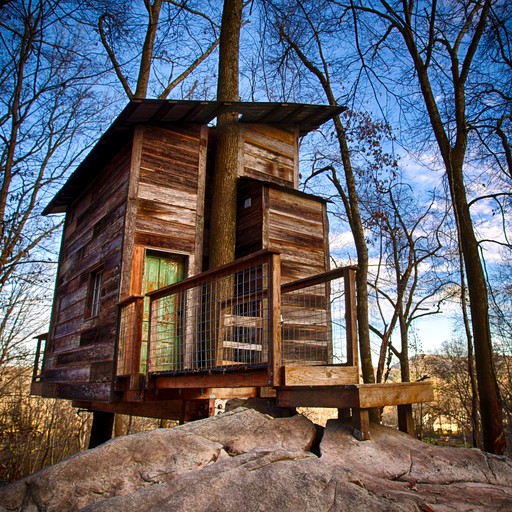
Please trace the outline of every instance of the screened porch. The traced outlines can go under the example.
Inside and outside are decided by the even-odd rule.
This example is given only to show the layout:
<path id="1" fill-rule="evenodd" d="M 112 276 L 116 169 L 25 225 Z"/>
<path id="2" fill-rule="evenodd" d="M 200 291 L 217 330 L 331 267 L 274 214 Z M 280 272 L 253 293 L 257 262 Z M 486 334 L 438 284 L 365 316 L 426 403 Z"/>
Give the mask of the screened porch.
<path id="1" fill-rule="evenodd" d="M 182 388 L 255 386 L 338 385 L 358 383 L 355 307 L 355 267 L 346 267 L 285 284 L 281 283 L 279 253 L 265 250 L 212 271 L 208 271 L 141 296 L 132 297 L 120 304 L 120 316 L 116 373 L 121 389 L 135 391 L 144 387 L 157 388 L 178 387 Z"/>

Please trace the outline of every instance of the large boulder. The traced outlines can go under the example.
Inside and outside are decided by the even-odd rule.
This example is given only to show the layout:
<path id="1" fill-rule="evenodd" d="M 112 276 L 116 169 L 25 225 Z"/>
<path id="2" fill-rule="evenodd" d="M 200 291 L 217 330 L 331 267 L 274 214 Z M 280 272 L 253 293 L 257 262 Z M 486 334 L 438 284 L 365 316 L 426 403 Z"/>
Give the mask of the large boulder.
<path id="1" fill-rule="evenodd" d="M 189 511 L 260 511 L 265 510 L 300 511 L 346 510 L 352 512 L 365 511 L 465 511 L 512 510 L 512 465 L 510 459 L 488 455 L 478 450 L 443 448 L 427 445 L 394 430 L 372 425 L 370 441 L 359 442 L 351 435 L 349 426 L 337 421 L 328 421 L 319 449 L 320 457 L 310 452 L 317 429 L 309 420 L 299 415 L 288 418 L 274 418 L 251 409 L 240 408 L 218 416 L 171 429 L 162 429 L 138 435 L 116 438 L 93 450 L 81 453 L 0 490 L 1 510 L 50 511 Z"/>
<path id="2" fill-rule="evenodd" d="M 414 501 L 422 511 L 484 511 L 495 510 L 512 511 L 512 461 L 506 457 L 495 456 L 476 449 L 442 447 L 426 444 L 398 431 L 378 425 L 371 424 L 371 440 L 359 442 L 350 433 L 350 429 L 340 422 L 331 420 L 327 424 L 321 445 L 322 461 L 341 462 L 368 492 L 400 501 L 405 499 Z"/>

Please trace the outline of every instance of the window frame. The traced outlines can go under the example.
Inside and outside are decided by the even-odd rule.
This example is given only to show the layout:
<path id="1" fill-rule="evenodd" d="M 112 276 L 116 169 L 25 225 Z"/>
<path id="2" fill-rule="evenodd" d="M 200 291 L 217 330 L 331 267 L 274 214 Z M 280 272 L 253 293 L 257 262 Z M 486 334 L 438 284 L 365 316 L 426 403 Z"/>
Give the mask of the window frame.
<path id="1" fill-rule="evenodd" d="M 89 272 L 87 296 L 85 315 L 85 319 L 92 319 L 99 316 L 101 308 L 101 301 L 103 281 L 103 266 L 100 266 L 93 269 Z"/>

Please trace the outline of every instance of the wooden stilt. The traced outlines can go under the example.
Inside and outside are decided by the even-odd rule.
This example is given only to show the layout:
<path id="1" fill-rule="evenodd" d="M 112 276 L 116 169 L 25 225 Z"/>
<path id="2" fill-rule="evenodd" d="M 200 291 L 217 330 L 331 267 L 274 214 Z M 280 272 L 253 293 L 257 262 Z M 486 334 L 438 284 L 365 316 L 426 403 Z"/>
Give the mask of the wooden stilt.
<path id="1" fill-rule="evenodd" d="M 112 434 L 115 414 L 110 412 L 98 411 L 93 411 L 93 419 L 89 443 L 88 447 L 89 449 L 97 447 L 112 438 Z"/>
<path id="2" fill-rule="evenodd" d="M 353 427 L 354 431 L 353 434 L 357 439 L 361 441 L 370 439 L 370 432 L 369 409 L 352 408 L 352 415 Z"/>
<path id="3" fill-rule="evenodd" d="M 398 415 L 398 420 L 399 430 L 408 434 L 414 436 L 415 431 L 414 427 L 414 423 L 412 411 L 412 404 L 397 405 Z"/>

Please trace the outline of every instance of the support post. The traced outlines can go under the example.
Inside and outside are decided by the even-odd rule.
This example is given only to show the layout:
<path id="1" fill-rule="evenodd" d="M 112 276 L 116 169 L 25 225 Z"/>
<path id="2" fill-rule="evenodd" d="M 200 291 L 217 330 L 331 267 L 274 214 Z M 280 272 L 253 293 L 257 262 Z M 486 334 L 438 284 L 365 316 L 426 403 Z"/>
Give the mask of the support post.
<path id="1" fill-rule="evenodd" d="M 140 390 L 141 379 L 140 378 L 141 354 L 143 324 L 144 306 L 144 298 L 138 298 L 135 303 L 134 336 L 132 342 L 132 356 L 130 378 L 130 390 L 135 391 Z M 148 342 L 146 367 L 149 368 L 149 338 L 150 336 L 148 332 Z"/>
<path id="2" fill-rule="evenodd" d="M 398 422 L 399 430 L 408 434 L 414 436 L 415 431 L 412 410 L 412 404 L 397 405 L 398 415 Z"/>
<path id="3" fill-rule="evenodd" d="M 268 319 L 269 327 L 269 368 L 269 385 L 276 386 L 280 386 L 282 378 L 281 372 L 282 362 L 281 314 L 281 260 L 279 254 L 272 254 L 269 263 L 269 288 L 270 286 Z"/>
<path id="4" fill-rule="evenodd" d="M 97 411 L 93 411 L 93 419 L 88 448 L 91 449 L 96 447 L 112 438 L 112 434 L 115 414 L 111 412 Z"/>
<path id="5" fill-rule="evenodd" d="M 338 419 L 344 422 L 351 420 L 352 416 L 351 415 L 351 409 L 349 408 L 338 408 Z"/>
<path id="6" fill-rule="evenodd" d="M 347 365 L 358 368 L 357 326 L 356 295 L 356 270 L 352 267 L 345 268 L 344 277 L 345 301 L 346 337 L 347 345 Z"/>
<path id="7" fill-rule="evenodd" d="M 369 409 L 352 408 L 353 434 L 359 441 L 370 440 L 370 428 L 369 413 Z"/>

